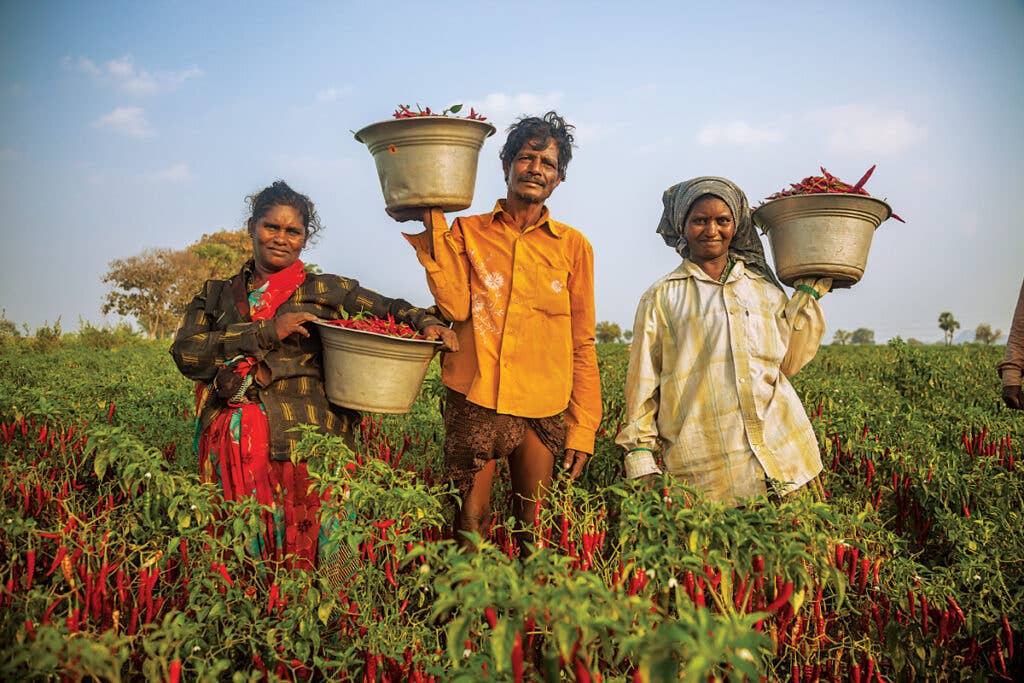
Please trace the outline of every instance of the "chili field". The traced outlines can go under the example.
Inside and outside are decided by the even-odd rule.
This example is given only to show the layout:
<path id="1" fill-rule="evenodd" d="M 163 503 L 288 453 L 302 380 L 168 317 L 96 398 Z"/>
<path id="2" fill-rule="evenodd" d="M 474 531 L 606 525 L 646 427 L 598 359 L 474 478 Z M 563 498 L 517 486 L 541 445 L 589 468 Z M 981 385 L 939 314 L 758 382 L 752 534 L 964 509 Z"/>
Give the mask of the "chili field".
<path id="1" fill-rule="evenodd" d="M 1020 462 L 1024 417 L 1000 406 L 995 368 L 1003 350 L 979 346 L 826 347 L 794 380 L 820 440 L 827 502 L 804 497 L 736 509 L 717 505 L 667 478 L 648 488 L 623 481 L 620 449 L 612 441 L 622 419 L 625 346 L 599 346 L 605 413 L 595 454 L 579 482 L 559 481 L 541 505 L 534 552 L 520 558 L 510 535 L 508 486 L 496 489 L 493 526 L 474 553 L 458 552 L 447 526 L 451 493 L 441 478 L 441 386 L 434 366 L 410 415 L 363 417 L 354 453 L 338 440 L 307 432 L 300 448 L 329 500 L 330 532 L 348 552 L 329 577 L 259 561 L 246 550 L 261 532 L 261 509 L 250 503 L 226 504 L 196 476 L 190 384 L 177 373 L 164 344 L 137 342 L 103 350 L 69 336 L 41 348 L 27 339 L 0 345 L 0 677 L 6 680 L 118 680 L 581 681 L 745 680 L 830 681 L 1020 680 L 1024 669 L 1024 473 Z"/>

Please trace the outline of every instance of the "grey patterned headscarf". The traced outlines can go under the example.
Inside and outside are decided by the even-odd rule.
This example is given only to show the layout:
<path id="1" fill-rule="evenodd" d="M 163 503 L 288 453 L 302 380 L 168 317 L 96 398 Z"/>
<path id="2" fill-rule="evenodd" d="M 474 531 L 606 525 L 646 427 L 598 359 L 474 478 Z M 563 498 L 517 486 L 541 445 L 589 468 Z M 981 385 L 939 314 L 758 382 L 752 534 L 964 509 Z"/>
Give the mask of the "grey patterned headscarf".
<path id="1" fill-rule="evenodd" d="M 721 177 L 703 176 L 684 181 L 669 188 L 663 194 L 663 212 L 657 231 L 663 238 L 667 245 L 673 248 L 683 257 L 689 257 L 689 248 L 684 235 L 684 223 L 692 205 L 699 197 L 710 194 L 719 198 L 729 206 L 736 223 L 736 230 L 729 247 L 729 253 L 734 259 L 743 261 L 747 268 L 761 275 L 781 290 L 782 286 L 767 264 L 762 243 L 753 224 L 746 196 L 735 183 Z"/>

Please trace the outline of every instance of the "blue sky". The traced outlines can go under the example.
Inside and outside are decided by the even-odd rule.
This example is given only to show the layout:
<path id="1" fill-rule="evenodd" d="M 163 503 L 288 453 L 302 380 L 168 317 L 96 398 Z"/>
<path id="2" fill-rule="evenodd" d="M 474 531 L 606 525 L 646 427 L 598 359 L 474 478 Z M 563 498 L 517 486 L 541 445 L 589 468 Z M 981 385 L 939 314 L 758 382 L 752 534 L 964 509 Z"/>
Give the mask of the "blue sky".
<path id="1" fill-rule="evenodd" d="M 822 299 L 830 330 L 871 327 L 880 343 L 895 335 L 936 341 L 938 313 L 951 310 L 966 330 L 985 322 L 1006 332 L 1024 271 L 1024 84 L 1024 6 L 1019 2 L 792 3 L 572 2 L 541 4 L 422 2 L 377 3 L 138 3 L 0 3 L 0 199 L 4 214 L 0 272 L 0 303 L 9 319 L 34 327 L 58 317 L 72 330 L 80 317 L 100 323 L 108 262 L 153 247 L 182 248 L 206 232 L 243 225 L 246 195 L 281 177 L 313 198 L 328 229 L 304 258 L 386 294 L 429 304 L 423 273 L 396 225 L 386 217 L 371 156 L 348 132 L 389 116 L 398 102 L 439 107 L 458 102 L 474 106 L 503 130 L 517 115 L 556 109 L 578 126 L 578 146 L 564 182 L 548 202 L 555 216 L 585 232 L 595 247 L 597 318 L 630 326 L 638 297 L 650 283 L 676 266 L 677 259 L 655 233 L 664 188 L 694 175 L 726 175 L 745 189 L 752 203 L 824 167 L 851 183 L 875 162 L 879 165 L 866 189 L 889 202 L 908 224 L 888 221 L 877 231 L 863 282 Z M 497 135 L 483 146 L 473 212 L 487 211 L 503 192 Z"/>

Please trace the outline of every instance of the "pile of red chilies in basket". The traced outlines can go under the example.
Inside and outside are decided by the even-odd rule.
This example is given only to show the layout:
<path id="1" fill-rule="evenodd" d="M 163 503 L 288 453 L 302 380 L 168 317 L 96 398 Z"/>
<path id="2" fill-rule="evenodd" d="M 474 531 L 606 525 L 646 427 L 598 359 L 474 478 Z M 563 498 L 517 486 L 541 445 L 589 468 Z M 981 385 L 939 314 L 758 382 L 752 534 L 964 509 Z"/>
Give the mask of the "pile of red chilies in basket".
<path id="1" fill-rule="evenodd" d="M 808 176 L 798 183 L 791 184 L 790 189 L 781 190 L 765 198 L 765 201 L 796 195 L 828 193 L 856 194 L 870 196 L 863 187 L 877 166 L 873 165 L 861 178 L 856 184 L 850 185 L 840 180 L 821 167 L 822 176 Z M 905 224 L 905 221 L 894 212 L 891 217 Z"/>
<path id="2" fill-rule="evenodd" d="M 421 110 L 417 104 L 417 110 L 413 110 L 409 105 L 399 105 L 393 115 L 396 119 L 437 116 L 443 116 L 447 117 L 448 113 L 457 113 L 462 109 L 462 105 L 458 104 L 444 110 L 440 113 L 432 112 L 429 106 Z M 470 112 L 465 118 L 472 120 L 485 121 L 487 118 L 477 113 L 471 106 Z"/>
<path id="3" fill-rule="evenodd" d="M 383 335 L 411 339 L 423 339 L 422 335 L 406 324 L 396 322 L 390 314 L 387 318 L 367 317 L 358 317 L 325 321 L 329 324 L 338 327 L 375 333 Z"/>

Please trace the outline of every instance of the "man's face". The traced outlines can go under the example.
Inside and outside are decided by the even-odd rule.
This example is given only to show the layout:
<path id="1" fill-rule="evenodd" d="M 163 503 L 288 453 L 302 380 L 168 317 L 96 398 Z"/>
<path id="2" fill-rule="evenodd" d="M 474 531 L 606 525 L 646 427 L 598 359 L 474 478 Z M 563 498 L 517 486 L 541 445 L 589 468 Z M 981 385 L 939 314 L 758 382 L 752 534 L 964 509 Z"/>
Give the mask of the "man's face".
<path id="1" fill-rule="evenodd" d="M 530 139 L 518 152 L 505 169 L 508 191 L 508 198 L 515 198 L 524 202 L 540 204 L 544 202 L 561 182 L 558 167 L 558 149 L 554 139 L 549 139 L 546 144 L 536 139 Z"/>

